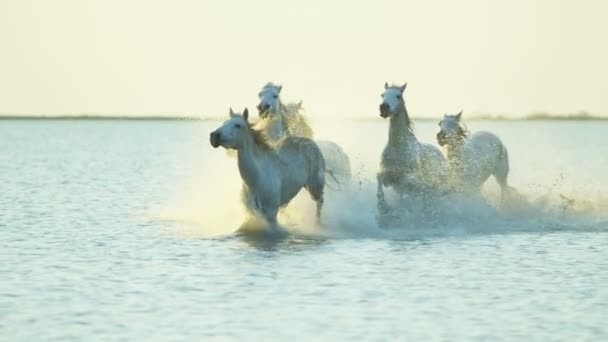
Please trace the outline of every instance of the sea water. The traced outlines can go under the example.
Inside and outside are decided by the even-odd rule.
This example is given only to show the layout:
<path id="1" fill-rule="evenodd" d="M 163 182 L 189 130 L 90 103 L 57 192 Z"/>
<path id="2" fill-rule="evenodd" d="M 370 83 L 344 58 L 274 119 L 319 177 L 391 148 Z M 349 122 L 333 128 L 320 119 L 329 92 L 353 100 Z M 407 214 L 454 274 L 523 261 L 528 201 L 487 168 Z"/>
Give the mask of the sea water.
<path id="1" fill-rule="evenodd" d="M 522 196 L 503 208 L 498 207 L 497 185 L 489 179 L 481 200 L 446 196 L 435 203 L 441 215 L 407 217 L 394 226 L 382 228 L 377 223 L 375 175 L 388 131 L 387 120 L 317 120 L 312 123 L 318 137 L 338 142 L 350 156 L 355 176 L 353 184 L 342 190 L 328 189 L 321 227 L 314 224 L 314 205 L 304 192 L 278 218 L 291 235 L 285 239 L 268 241 L 234 235 L 246 217 L 240 201 L 240 180 L 234 155 L 210 147 L 207 134 L 221 123 L 210 121 L 40 120 L 1 120 L 0 125 L 0 340 L 188 340 L 217 339 L 304 340 L 316 339 L 431 340 L 608 340 L 608 148 L 608 121 L 554 122 L 530 121 L 469 123 L 470 131 L 487 130 L 497 133 L 509 150 L 511 169 L 509 180 Z M 436 122 L 418 122 L 415 131 L 420 140 L 435 144 Z"/>

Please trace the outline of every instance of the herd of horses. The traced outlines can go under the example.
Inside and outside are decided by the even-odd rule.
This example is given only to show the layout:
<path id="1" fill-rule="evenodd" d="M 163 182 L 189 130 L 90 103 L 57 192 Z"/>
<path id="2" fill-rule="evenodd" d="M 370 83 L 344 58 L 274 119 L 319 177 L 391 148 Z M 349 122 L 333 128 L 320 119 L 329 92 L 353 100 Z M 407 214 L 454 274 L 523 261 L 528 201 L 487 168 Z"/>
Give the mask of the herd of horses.
<path id="1" fill-rule="evenodd" d="M 243 202 L 250 213 L 265 220 L 270 229 L 278 229 L 277 217 L 279 209 L 287 205 L 304 187 L 316 203 L 316 218 L 320 221 L 325 188 L 340 189 L 351 181 L 351 167 L 349 158 L 342 148 L 333 141 L 314 140 L 312 129 L 302 114 L 302 103 L 284 104 L 280 98 L 282 86 L 268 82 L 259 93 L 260 102 L 257 107 L 259 120 L 252 124 L 247 108 L 241 113 L 230 111 L 228 120 L 210 134 L 210 143 L 215 148 L 220 146 L 237 151 L 238 167 L 243 183 Z M 380 170 L 377 175 L 377 203 L 379 214 L 385 214 L 391 211 L 384 194 L 384 189 L 388 187 L 393 189 L 401 199 L 409 197 L 424 203 L 433 198 L 451 192 L 458 192 L 478 195 L 484 182 L 493 174 L 501 188 L 501 198 L 511 189 L 507 182 L 509 165 L 507 149 L 496 135 L 483 131 L 470 135 L 462 121 L 462 111 L 454 115 L 445 114 L 439 124 L 440 129 L 437 135 L 437 143 L 446 149 L 447 157 L 435 146 L 420 142 L 414 133 L 404 100 L 404 94 L 407 84 L 390 86 L 385 83 L 379 108 L 380 116 L 390 121 L 388 140 L 381 157 Z"/>

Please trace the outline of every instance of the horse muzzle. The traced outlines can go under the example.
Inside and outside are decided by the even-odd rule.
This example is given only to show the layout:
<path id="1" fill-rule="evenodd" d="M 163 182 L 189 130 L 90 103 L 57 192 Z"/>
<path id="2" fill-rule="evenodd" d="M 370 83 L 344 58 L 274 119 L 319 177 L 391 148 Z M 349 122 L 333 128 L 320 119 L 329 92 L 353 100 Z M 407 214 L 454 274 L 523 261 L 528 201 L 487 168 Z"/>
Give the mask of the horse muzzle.
<path id="1" fill-rule="evenodd" d="M 257 107 L 260 118 L 266 118 L 270 115 L 269 111 L 270 107 L 268 104 L 259 104 Z"/>
<path id="2" fill-rule="evenodd" d="M 221 136 L 219 132 L 215 131 L 211 133 L 210 134 L 210 143 L 213 148 L 216 148 L 220 146 L 220 144 Z"/>
<path id="3" fill-rule="evenodd" d="M 438 132 L 436 137 L 437 139 L 438 144 L 441 146 L 443 146 L 447 144 L 447 138 L 444 132 Z"/>
<path id="4" fill-rule="evenodd" d="M 382 118 L 386 118 L 390 116 L 390 109 L 388 105 L 389 104 L 383 103 L 379 106 L 380 114 L 380 115 Z"/>

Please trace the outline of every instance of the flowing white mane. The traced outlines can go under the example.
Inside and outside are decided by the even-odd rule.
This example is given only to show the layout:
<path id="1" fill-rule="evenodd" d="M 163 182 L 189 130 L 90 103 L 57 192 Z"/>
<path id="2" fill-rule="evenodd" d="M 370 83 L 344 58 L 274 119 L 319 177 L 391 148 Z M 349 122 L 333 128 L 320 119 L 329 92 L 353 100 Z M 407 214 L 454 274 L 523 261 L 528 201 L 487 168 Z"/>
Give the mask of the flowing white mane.
<path id="1" fill-rule="evenodd" d="M 255 124 L 247 123 L 250 134 L 251 133 L 254 143 L 259 147 L 264 150 L 270 150 L 274 149 L 274 147 L 268 139 L 264 133 L 264 132 L 255 128 Z"/>
<path id="2" fill-rule="evenodd" d="M 302 115 L 304 112 L 302 105 L 302 102 L 297 102 L 299 103 L 292 102 L 285 104 L 281 103 L 287 115 L 291 116 Z"/>

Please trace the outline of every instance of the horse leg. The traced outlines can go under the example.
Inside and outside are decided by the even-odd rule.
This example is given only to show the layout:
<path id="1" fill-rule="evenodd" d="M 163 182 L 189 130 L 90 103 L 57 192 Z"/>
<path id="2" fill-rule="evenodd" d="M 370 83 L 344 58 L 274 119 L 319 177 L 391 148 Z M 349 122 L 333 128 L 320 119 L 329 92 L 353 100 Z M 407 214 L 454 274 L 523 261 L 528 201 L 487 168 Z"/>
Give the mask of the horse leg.
<path id="1" fill-rule="evenodd" d="M 276 230 L 278 229 L 278 222 L 277 218 L 278 212 L 278 208 L 264 208 L 263 213 L 265 219 L 271 228 L 271 229 Z"/>
<path id="2" fill-rule="evenodd" d="M 507 183 L 507 179 L 509 171 L 509 166 L 508 153 L 505 147 L 503 145 L 502 149 L 501 154 L 494 171 L 494 176 L 501 189 L 501 202 L 504 202 L 507 194 L 510 188 Z"/>
<path id="3" fill-rule="evenodd" d="M 316 214 L 317 224 L 320 225 L 321 223 L 321 214 L 322 208 L 324 201 L 323 197 L 322 197 L 316 201 Z"/>
<path id="4" fill-rule="evenodd" d="M 316 203 L 316 213 L 317 223 L 320 224 L 322 207 L 324 202 L 324 187 L 325 183 L 323 171 L 321 171 L 320 176 L 314 179 L 307 184 L 306 187 L 307 190 L 311 196 L 311 197 Z"/>
<path id="5" fill-rule="evenodd" d="M 379 212 L 382 214 L 387 213 L 389 210 L 388 206 L 386 203 L 383 188 L 385 181 L 384 173 L 380 172 L 377 175 L 377 198 L 378 204 L 377 204 Z"/>
<path id="6" fill-rule="evenodd" d="M 324 197 L 322 187 L 320 191 L 319 189 L 312 186 L 308 186 L 307 189 L 310 194 L 312 199 L 316 202 L 316 215 L 317 223 L 320 224 L 321 220 L 321 214 L 322 208 L 324 201 Z"/>
<path id="7" fill-rule="evenodd" d="M 411 178 L 411 177 L 405 181 L 399 194 L 401 211 L 405 211 L 409 215 L 417 214 L 425 210 L 425 198 L 427 187 L 426 189 L 425 182 L 418 178 Z"/>

